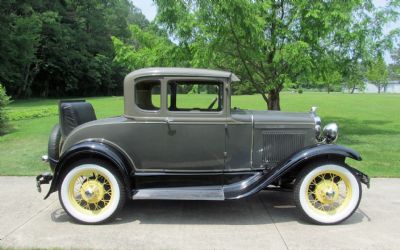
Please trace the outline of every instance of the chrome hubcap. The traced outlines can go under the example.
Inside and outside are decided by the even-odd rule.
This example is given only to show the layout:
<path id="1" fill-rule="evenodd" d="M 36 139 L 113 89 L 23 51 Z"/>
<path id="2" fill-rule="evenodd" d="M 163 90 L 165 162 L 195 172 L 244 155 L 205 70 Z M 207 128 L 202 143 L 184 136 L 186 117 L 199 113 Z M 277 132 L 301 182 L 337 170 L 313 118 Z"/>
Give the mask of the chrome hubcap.
<path id="1" fill-rule="evenodd" d="M 93 195 L 94 194 L 92 190 L 90 188 L 85 191 L 85 195 L 87 198 L 91 198 Z"/>

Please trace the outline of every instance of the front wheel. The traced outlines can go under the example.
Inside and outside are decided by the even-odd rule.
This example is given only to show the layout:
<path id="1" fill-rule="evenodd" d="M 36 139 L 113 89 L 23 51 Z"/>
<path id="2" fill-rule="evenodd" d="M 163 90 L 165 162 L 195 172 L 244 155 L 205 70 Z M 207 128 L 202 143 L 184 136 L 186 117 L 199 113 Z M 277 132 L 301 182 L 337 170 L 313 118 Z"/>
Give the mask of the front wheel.
<path id="1" fill-rule="evenodd" d="M 111 165 L 102 161 L 93 160 L 78 162 L 65 171 L 59 186 L 59 197 L 61 204 L 66 212 L 77 221 L 86 224 L 96 224 L 104 222 L 112 218 L 123 206 L 125 202 L 125 189 L 122 181 L 119 175 Z"/>
<path id="2" fill-rule="evenodd" d="M 314 223 L 319 224 L 335 224 L 343 221 L 352 215 L 358 207 L 361 199 L 362 191 L 359 179 L 347 168 L 343 165 L 336 163 L 324 163 L 303 170 L 299 175 L 295 184 L 294 195 L 295 202 L 301 213 L 305 218 Z"/>

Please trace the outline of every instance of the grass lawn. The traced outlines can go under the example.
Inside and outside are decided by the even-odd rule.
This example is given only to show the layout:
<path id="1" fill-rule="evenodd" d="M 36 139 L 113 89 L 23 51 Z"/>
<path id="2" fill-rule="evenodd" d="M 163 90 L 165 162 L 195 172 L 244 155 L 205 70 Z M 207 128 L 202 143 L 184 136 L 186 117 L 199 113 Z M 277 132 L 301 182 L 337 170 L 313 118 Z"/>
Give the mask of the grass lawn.
<path id="1" fill-rule="evenodd" d="M 338 122 L 340 134 L 338 143 L 351 147 L 360 152 L 363 158 L 362 162 L 352 161 L 347 162 L 372 176 L 389 177 L 400 177 L 400 95 L 382 94 L 356 94 L 352 95 L 340 93 L 306 93 L 301 94 L 281 93 L 281 105 L 283 111 L 308 111 L 312 105 L 317 107 L 323 123 L 332 122 Z M 48 170 L 48 166 L 40 162 L 40 156 L 47 153 L 47 140 L 52 126 L 58 122 L 57 105 L 57 99 L 32 99 L 32 100 L 12 102 L 7 112 L 12 120 L 13 132 L 0 137 L 0 175 L 34 175 Z M 123 113 L 123 97 L 101 97 L 86 99 L 93 104 L 98 118 L 119 115 Z M 255 109 L 260 110 L 265 109 L 266 105 L 258 94 L 249 96 L 233 96 L 231 105 L 245 109 Z M 210 103 L 209 97 L 204 96 L 204 103 Z M 182 96 L 187 100 L 181 100 L 190 102 L 190 96 Z"/>

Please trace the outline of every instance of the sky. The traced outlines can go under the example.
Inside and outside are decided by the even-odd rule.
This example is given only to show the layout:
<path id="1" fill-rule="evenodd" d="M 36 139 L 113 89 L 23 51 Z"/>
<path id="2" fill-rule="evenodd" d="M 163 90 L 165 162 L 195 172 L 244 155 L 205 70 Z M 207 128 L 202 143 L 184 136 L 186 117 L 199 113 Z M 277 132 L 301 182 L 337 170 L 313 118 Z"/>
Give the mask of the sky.
<path id="1" fill-rule="evenodd" d="M 151 21 L 155 18 L 157 11 L 156 6 L 152 0 L 131 0 L 134 5 L 140 9 L 147 19 Z M 400 27 L 400 21 L 399 19 L 396 23 L 392 23 L 387 25 L 384 29 L 385 32 L 388 32 L 393 29 L 397 27 Z M 373 0 L 373 3 L 378 7 L 383 7 L 387 4 L 387 0 Z M 385 60 L 388 64 L 392 62 L 392 60 L 388 51 L 385 55 Z"/>
<path id="2" fill-rule="evenodd" d="M 156 7 L 153 1 L 151 0 L 131 0 L 131 1 L 136 7 L 140 9 L 147 19 L 151 21 L 154 20 L 156 13 L 157 12 Z"/>

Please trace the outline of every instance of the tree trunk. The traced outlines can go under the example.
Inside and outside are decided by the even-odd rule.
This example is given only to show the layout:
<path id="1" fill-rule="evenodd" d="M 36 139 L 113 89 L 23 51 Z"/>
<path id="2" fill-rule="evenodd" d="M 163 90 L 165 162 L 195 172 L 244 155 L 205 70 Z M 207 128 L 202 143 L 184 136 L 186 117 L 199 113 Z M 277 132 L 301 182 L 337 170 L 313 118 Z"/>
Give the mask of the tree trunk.
<path id="1" fill-rule="evenodd" d="M 354 84 L 351 90 L 351 94 L 354 94 L 354 92 L 356 88 L 356 86 Z"/>
<path id="2" fill-rule="evenodd" d="M 378 94 L 382 93 L 381 92 L 381 87 L 382 86 L 378 85 Z"/>
<path id="3" fill-rule="evenodd" d="M 273 90 L 272 90 L 268 92 L 268 100 L 267 104 L 268 106 L 268 110 L 281 110 L 280 107 L 280 100 L 279 91 Z"/>

